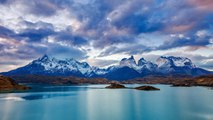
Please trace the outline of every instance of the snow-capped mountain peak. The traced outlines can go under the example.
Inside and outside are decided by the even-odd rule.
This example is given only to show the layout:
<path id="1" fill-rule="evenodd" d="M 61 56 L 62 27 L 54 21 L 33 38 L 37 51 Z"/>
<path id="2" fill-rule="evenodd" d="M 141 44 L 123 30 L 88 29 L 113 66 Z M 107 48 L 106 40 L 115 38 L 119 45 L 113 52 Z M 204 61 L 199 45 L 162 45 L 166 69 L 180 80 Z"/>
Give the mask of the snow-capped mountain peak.
<path id="1" fill-rule="evenodd" d="M 138 62 L 138 66 L 139 66 L 141 71 L 144 69 L 146 69 L 150 71 L 154 71 L 156 68 L 158 66 L 150 61 L 145 60 L 144 58 L 140 58 Z"/>
<path id="2" fill-rule="evenodd" d="M 129 57 L 131 58 L 124 58 L 120 61 L 120 65 L 118 66 L 122 67 L 126 66 L 133 69 L 138 72 L 141 73 L 145 71 L 154 71 L 156 69 L 157 65 L 149 61 L 147 61 L 143 58 L 140 58 L 138 62 L 138 63 L 137 65 L 133 56 Z"/>
<path id="3" fill-rule="evenodd" d="M 142 66 L 148 62 L 143 58 L 140 58 L 138 61 L 138 66 Z"/>
<path id="4" fill-rule="evenodd" d="M 103 75 L 107 73 L 108 72 L 107 69 L 103 69 L 93 66 L 92 65 L 92 70 L 95 74 L 99 75 Z"/>
<path id="5" fill-rule="evenodd" d="M 157 63 L 158 67 L 170 67 L 172 63 L 172 61 L 168 59 L 167 58 L 167 57 L 162 56 L 160 57 L 156 60 L 156 65 Z"/>
<path id="6" fill-rule="evenodd" d="M 135 60 L 133 56 L 129 57 L 131 58 L 123 58 L 120 62 L 119 66 L 127 66 L 131 68 L 136 67 L 137 66 Z"/>
<path id="7" fill-rule="evenodd" d="M 110 67 L 104 69 L 96 67 L 92 67 L 86 62 L 80 62 L 72 58 L 70 59 L 60 60 L 53 57 L 47 56 L 49 55 L 45 55 L 33 61 L 29 64 L 23 67 L 21 67 L 11 71 L 3 73 L 3 74 L 8 75 L 33 74 L 44 75 L 65 76 L 88 77 L 101 77 L 114 80 L 119 79 L 130 79 L 138 77 L 141 77 L 149 75 L 153 75 L 158 74 L 156 75 L 179 74 L 191 75 L 195 76 L 197 75 L 212 74 L 212 72 L 196 67 L 189 58 L 182 57 L 166 56 L 162 56 L 157 59 L 156 64 L 146 60 L 143 58 L 139 59 L 138 63 L 137 65 L 133 56 L 129 58 L 124 58 L 121 60 L 119 65 L 110 66 Z"/>
<path id="8" fill-rule="evenodd" d="M 183 57 L 166 56 L 165 56 L 161 56 L 161 57 L 157 59 L 156 64 L 157 62 L 158 67 L 173 67 L 171 66 L 179 67 L 183 67 L 196 68 L 196 67 L 189 58 Z"/>
<path id="9" fill-rule="evenodd" d="M 43 62 L 52 60 L 53 58 L 45 54 L 46 55 L 44 55 L 36 60 L 33 61 L 39 61 Z"/>
<path id="10" fill-rule="evenodd" d="M 78 72 L 82 74 L 90 74 L 92 70 L 88 63 L 84 62 L 79 62 L 72 58 L 63 60 L 60 60 L 53 57 L 51 57 L 45 54 L 45 55 L 40 58 L 39 58 L 28 65 L 29 66 L 33 65 L 34 66 L 39 66 L 43 67 L 45 71 L 50 72 L 60 72 L 64 73 L 73 71 L 74 72 Z"/>

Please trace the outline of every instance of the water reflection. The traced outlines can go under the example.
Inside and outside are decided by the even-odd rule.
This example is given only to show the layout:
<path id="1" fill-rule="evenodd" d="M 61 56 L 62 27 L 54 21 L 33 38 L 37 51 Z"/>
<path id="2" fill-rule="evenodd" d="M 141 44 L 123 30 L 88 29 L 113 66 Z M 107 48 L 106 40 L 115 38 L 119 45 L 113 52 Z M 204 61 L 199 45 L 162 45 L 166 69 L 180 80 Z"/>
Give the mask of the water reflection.
<path id="1" fill-rule="evenodd" d="M 22 97 L 23 99 L 27 100 L 31 100 L 44 99 L 52 98 L 57 97 L 64 97 L 74 95 L 72 94 L 68 93 L 70 94 L 58 93 L 60 94 L 39 94 L 26 96 Z"/>
<path id="2" fill-rule="evenodd" d="M 11 101 L 9 100 L 14 101 L 18 101 L 33 100 L 45 99 L 59 97 L 63 97 L 75 95 L 74 93 L 66 93 L 68 94 L 64 93 L 56 93 L 58 94 L 52 93 L 43 93 L 41 94 L 31 94 L 16 96 L 18 95 L 14 96 L 10 96 L 10 95 L 8 96 L 0 97 L 0 100 L 4 100 Z"/>
<path id="3" fill-rule="evenodd" d="M 161 89 L 160 91 L 142 91 L 131 89 L 116 89 L 112 90 L 108 89 L 103 89 L 105 85 L 100 86 L 92 85 L 87 86 L 63 86 L 65 87 L 57 86 L 47 86 L 43 87 L 43 91 L 41 92 L 14 93 L 10 94 L 0 94 L 0 120 L 60 120 L 58 119 L 65 120 L 69 119 L 78 120 L 142 120 L 140 119 L 149 120 L 154 120 L 152 119 L 162 120 L 169 119 L 169 120 L 192 119 L 194 120 L 199 119 L 213 119 L 213 103 L 212 101 L 213 97 L 213 93 L 212 91 L 202 87 L 178 88 L 161 85 L 155 86 Z"/>
<path id="4" fill-rule="evenodd" d="M 88 87 L 86 86 L 59 86 L 45 85 L 35 85 L 33 84 L 29 86 L 33 88 L 32 89 L 26 92 L 60 92 L 75 91 L 84 91 L 88 89 Z"/>

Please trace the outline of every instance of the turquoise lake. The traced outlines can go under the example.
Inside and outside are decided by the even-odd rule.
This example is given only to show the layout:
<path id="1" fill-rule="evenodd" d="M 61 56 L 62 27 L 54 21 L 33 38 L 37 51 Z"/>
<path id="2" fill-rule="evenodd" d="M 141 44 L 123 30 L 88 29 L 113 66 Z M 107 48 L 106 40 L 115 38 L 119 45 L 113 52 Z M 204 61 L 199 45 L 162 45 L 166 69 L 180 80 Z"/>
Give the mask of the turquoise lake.
<path id="1" fill-rule="evenodd" d="M 60 86 L 38 85 L 30 85 L 33 86 L 32 90 L 22 93 L 6 93 L 0 94 L 0 120 L 213 120 L 213 89 L 206 87 L 171 87 L 168 85 L 152 85 L 161 89 L 160 91 L 142 91 L 131 89 L 104 89 L 105 85 L 90 85 L 68 86 Z M 134 83 L 134 85 L 125 85 L 131 87 L 141 86 Z"/>

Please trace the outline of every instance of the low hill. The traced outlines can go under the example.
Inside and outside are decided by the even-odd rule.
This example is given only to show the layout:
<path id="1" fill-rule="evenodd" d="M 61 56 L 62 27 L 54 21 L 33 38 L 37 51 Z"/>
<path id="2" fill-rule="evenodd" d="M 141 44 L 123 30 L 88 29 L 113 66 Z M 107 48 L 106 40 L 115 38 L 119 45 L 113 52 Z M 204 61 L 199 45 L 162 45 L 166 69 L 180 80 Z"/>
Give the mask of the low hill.
<path id="1" fill-rule="evenodd" d="M 20 85 L 17 83 L 11 78 L 3 76 L 0 75 L 0 91 L 4 91 L 19 90 L 26 90 L 30 88 L 23 85 Z"/>
<path id="2" fill-rule="evenodd" d="M 170 84 L 174 86 L 213 86 L 213 75 L 205 75 L 196 77 L 185 75 L 174 75 L 162 76 L 158 75 L 160 76 L 149 76 L 141 78 L 131 79 L 133 80 L 122 81 L 123 84 L 136 84 L 134 83 L 143 84 Z"/>
<path id="3" fill-rule="evenodd" d="M 104 78 L 84 78 L 69 76 L 53 76 L 37 75 L 14 75 L 16 76 L 11 76 L 16 82 L 21 83 L 33 83 L 50 84 L 55 84 L 59 85 L 68 84 L 108 84 L 112 81 L 110 81 Z"/>

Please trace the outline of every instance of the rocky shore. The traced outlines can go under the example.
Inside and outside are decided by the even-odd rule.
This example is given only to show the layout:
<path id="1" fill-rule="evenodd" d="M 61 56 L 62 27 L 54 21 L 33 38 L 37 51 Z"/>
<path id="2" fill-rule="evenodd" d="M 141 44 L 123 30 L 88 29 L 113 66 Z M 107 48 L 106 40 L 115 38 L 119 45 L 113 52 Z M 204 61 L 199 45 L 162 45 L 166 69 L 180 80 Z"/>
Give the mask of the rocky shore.
<path id="1" fill-rule="evenodd" d="M 26 90 L 31 89 L 29 87 L 22 85 L 20 85 L 17 83 L 12 79 L 8 77 L 2 76 L 0 74 L 0 92 L 4 91 L 8 91 L 21 90 Z"/>

